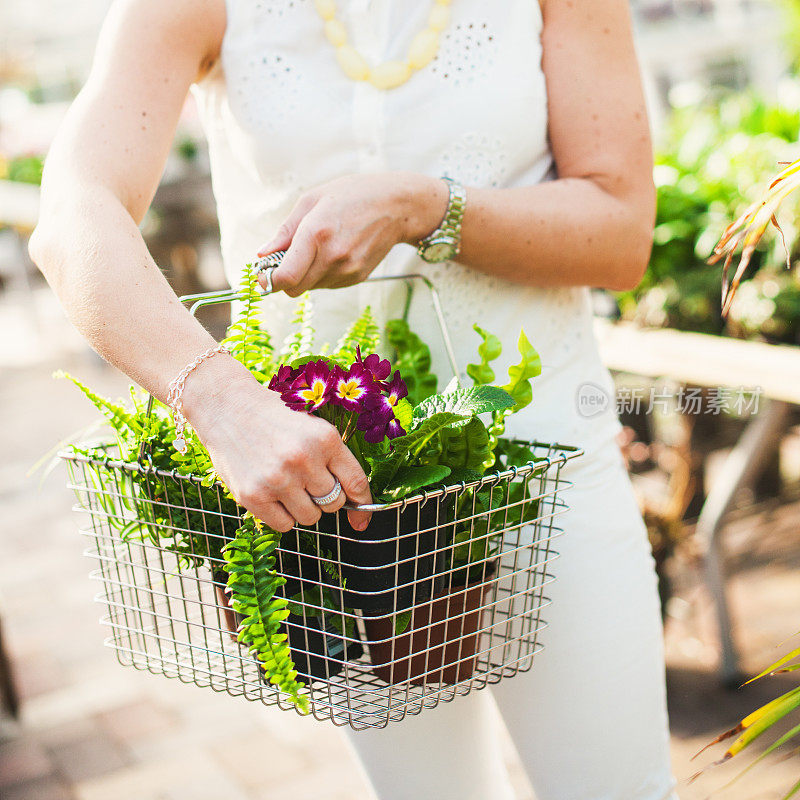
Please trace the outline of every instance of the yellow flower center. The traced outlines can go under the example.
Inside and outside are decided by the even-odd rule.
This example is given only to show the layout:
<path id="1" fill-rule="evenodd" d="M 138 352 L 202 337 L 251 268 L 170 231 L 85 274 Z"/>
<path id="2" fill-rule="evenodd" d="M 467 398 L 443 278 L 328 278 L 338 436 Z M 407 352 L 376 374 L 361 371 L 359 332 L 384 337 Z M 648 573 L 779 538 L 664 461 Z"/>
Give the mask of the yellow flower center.
<path id="1" fill-rule="evenodd" d="M 322 399 L 324 395 L 326 386 L 323 380 L 316 380 L 311 387 L 300 392 L 301 397 L 306 401 L 315 404 L 319 403 Z"/>
<path id="2" fill-rule="evenodd" d="M 352 380 L 350 381 L 340 381 L 338 388 L 338 394 L 340 398 L 354 401 L 360 398 L 364 391 L 363 389 L 357 381 Z"/>
<path id="3" fill-rule="evenodd" d="M 395 406 L 397 404 L 398 400 L 397 396 L 393 393 L 391 393 L 387 398 L 388 401 L 391 406 Z"/>

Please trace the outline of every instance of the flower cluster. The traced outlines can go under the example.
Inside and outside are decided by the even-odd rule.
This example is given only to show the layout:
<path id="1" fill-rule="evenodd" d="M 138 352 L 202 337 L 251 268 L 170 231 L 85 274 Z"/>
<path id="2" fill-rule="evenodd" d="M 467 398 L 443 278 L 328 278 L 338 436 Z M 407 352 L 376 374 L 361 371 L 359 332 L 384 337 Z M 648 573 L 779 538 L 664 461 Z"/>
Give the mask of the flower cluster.
<path id="1" fill-rule="evenodd" d="M 346 430 L 354 421 L 356 429 L 362 431 L 367 442 L 376 443 L 386 438 L 393 439 L 406 433 L 395 414 L 395 407 L 409 392 L 398 370 L 391 376 L 391 363 L 374 353 L 363 357 L 358 348 L 356 361 L 346 368 L 323 359 L 313 360 L 295 368 L 282 364 L 269 383 L 269 389 L 279 392 L 285 404 L 295 410 L 312 413 L 328 405 L 340 408 L 349 413 L 345 422 Z"/>

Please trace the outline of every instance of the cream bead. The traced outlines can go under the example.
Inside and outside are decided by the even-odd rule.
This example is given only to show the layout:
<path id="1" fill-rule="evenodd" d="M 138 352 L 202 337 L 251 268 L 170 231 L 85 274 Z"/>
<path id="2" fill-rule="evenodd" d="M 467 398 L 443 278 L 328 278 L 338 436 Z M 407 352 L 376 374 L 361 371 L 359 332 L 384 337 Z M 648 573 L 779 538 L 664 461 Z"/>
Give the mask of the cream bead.
<path id="1" fill-rule="evenodd" d="M 428 22 L 429 28 L 435 31 L 441 31 L 445 29 L 449 23 L 450 11 L 446 6 L 436 4 L 431 10 Z"/>
<path id="2" fill-rule="evenodd" d="M 451 0 L 434 0 L 429 16 L 429 26 L 417 34 L 412 40 L 406 61 L 391 61 L 379 64 L 372 69 L 366 60 L 355 48 L 348 44 L 348 37 L 346 27 L 336 16 L 336 0 L 314 0 L 314 5 L 318 15 L 323 19 L 325 36 L 335 48 L 336 59 L 340 67 L 347 77 L 355 81 L 368 81 L 378 89 L 390 89 L 398 87 L 407 81 L 415 71 L 423 68 L 436 58 L 439 47 L 439 34 L 448 24 L 450 15 L 449 7 Z"/>
<path id="3" fill-rule="evenodd" d="M 316 10 L 323 20 L 331 20 L 335 17 L 336 11 L 336 4 L 334 0 L 314 0 Z"/>
<path id="4" fill-rule="evenodd" d="M 408 63 L 411 68 L 417 70 L 421 69 L 431 62 L 437 55 L 439 44 L 438 32 L 429 28 L 418 33 L 412 41 L 408 54 Z"/>
<path id="5" fill-rule="evenodd" d="M 408 63 L 399 61 L 389 61 L 379 65 L 372 69 L 369 75 L 369 82 L 378 89 L 388 89 L 395 88 L 408 80 L 411 74 L 411 68 Z"/>
<path id="6" fill-rule="evenodd" d="M 369 66 L 365 59 L 351 46 L 344 45 L 336 48 L 336 57 L 339 64 L 344 73 L 351 79 L 357 81 L 367 80 L 370 76 L 370 71 Z"/>
<path id="7" fill-rule="evenodd" d="M 339 47 L 347 43 L 347 32 L 343 23 L 337 19 L 332 19 L 325 22 L 324 29 L 326 37 L 335 47 Z"/>

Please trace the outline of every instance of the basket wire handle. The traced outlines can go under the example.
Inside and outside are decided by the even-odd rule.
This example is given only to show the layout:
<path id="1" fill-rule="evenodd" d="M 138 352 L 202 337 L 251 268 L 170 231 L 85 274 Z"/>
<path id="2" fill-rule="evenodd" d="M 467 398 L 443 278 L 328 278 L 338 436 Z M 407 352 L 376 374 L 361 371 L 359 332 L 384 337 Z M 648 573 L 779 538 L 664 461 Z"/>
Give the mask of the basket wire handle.
<path id="1" fill-rule="evenodd" d="M 449 330 L 445 320 L 438 291 L 430 279 L 420 273 L 408 273 L 410 274 L 369 277 L 363 282 L 374 283 L 396 281 L 406 281 L 409 285 L 409 298 L 411 289 L 409 281 L 420 281 L 429 289 L 432 304 L 444 345 L 448 362 L 457 383 L 459 382 L 459 370 Z M 233 302 L 240 298 L 240 291 L 233 289 L 215 291 L 179 296 L 179 301 L 185 304 L 190 303 L 189 311 L 194 317 L 202 307 Z M 281 264 L 286 251 L 280 250 L 256 261 L 256 273 L 265 275 L 266 286 L 261 292 L 262 297 L 273 293 L 272 274 Z M 147 445 L 146 433 L 150 430 L 147 424 L 139 447 L 137 460 L 141 463 L 145 460 Z M 148 423 L 151 415 L 154 401 L 153 395 L 149 393 L 146 411 L 146 416 Z"/>

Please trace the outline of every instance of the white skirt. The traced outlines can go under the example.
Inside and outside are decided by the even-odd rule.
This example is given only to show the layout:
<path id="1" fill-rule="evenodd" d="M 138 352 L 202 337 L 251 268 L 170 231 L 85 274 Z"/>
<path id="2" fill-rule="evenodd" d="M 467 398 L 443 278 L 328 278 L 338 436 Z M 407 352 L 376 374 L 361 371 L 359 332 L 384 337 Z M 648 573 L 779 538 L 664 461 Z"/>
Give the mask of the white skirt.
<path id="1" fill-rule="evenodd" d="M 675 797 L 670 764 L 661 619 L 655 572 L 647 536 L 619 450 L 611 438 L 603 446 L 567 465 L 561 475 L 575 483 L 562 495 L 569 508 L 556 522 L 564 531 L 554 545 L 560 556 L 551 566 L 556 580 L 547 588 L 553 604 L 544 611 L 548 626 L 542 633 L 543 651 L 535 656 L 532 670 L 380 730 L 348 733 L 352 745 L 379 800 L 510 800 L 514 797 L 503 764 L 497 725 L 505 724 L 539 800 L 664 800 Z"/>

